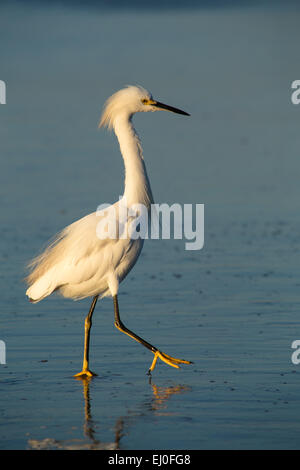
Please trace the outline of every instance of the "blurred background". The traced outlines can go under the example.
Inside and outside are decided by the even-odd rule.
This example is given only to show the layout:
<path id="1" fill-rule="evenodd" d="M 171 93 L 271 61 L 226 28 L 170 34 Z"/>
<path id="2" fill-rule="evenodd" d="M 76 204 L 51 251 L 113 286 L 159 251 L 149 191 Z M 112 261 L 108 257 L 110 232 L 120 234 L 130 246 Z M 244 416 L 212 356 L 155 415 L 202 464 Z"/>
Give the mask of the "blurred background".
<path id="1" fill-rule="evenodd" d="M 0 4 L 0 79 L 6 82 L 7 105 L 0 105 L 0 266 L 1 292 L 0 339 L 6 342 L 6 365 L 0 364 L 0 445 L 1 449 L 52 448 L 144 449 L 299 448 L 299 367 L 291 362 L 291 342 L 300 338 L 299 315 L 299 230 L 300 188 L 299 183 L 300 107 L 291 103 L 291 83 L 299 78 L 299 3 L 295 1 L 84 1 L 2 1 Z M 205 245 L 201 251 L 185 251 L 184 240 L 148 240 L 139 261 L 120 289 L 120 307 L 124 324 L 166 352 L 195 362 L 179 371 L 159 363 L 150 384 L 145 374 L 152 360 L 149 353 L 113 327 L 113 305 L 109 298 L 97 304 L 92 332 L 91 369 L 100 375 L 88 383 L 77 382 L 72 376 L 81 367 L 84 318 L 89 307 L 89 298 L 79 303 L 53 296 L 34 306 L 25 299 L 26 264 L 59 229 L 95 210 L 99 204 L 115 202 L 123 190 L 123 165 L 115 135 L 97 128 L 104 101 L 114 92 L 128 84 L 140 84 L 161 101 L 191 113 L 190 118 L 164 113 L 138 115 L 133 120 L 143 144 L 145 160 L 156 203 L 205 204 Z"/>

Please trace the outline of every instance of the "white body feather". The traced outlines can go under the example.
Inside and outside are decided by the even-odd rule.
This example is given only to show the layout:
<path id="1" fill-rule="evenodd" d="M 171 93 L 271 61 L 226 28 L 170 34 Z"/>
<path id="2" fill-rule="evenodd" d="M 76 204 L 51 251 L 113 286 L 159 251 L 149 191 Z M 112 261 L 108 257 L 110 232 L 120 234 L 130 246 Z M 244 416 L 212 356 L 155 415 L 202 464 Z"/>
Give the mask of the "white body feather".
<path id="1" fill-rule="evenodd" d="M 29 287 L 26 293 L 32 302 L 37 302 L 48 296 L 55 291 L 59 291 L 63 296 L 74 299 L 80 299 L 98 294 L 102 297 L 117 294 L 119 284 L 125 277 L 137 261 L 143 245 L 143 240 L 119 237 L 115 239 L 100 239 L 97 235 L 97 225 L 100 219 L 97 212 L 88 215 L 68 226 L 59 234 L 54 242 L 38 257 L 31 264 L 32 270 L 27 279 Z M 118 139 L 125 166 L 125 184 L 124 195 L 128 208 L 136 204 L 143 204 L 149 210 L 153 199 L 150 186 L 145 167 L 140 142 L 131 122 L 133 113 L 139 111 L 153 111 L 150 106 L 146 107 L 141 103 L 142 98 L 151 99 L 151 95 L 145 90 L 139 87 L 129 87 L 118 92 L 107 101 L 100 124 L 113 128 Z M 121 200 L 113 205 L 117 214 Z M 123 229 L 128 230 L 129 219 Z"/>

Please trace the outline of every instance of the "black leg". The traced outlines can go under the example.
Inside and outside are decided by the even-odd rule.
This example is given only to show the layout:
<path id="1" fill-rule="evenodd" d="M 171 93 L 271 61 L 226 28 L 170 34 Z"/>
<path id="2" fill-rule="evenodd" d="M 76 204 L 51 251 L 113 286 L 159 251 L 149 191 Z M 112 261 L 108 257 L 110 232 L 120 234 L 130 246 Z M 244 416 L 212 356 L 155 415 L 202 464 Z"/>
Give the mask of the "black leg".
<path id="1" fill-rule="evenodd" d="M 148 349 L 154 354 L 154 358 L 152 363 L 148 371 L 149 375 L 154 369 L 158 358 L 159 358 L 166 363 L 172 367 L 179 368 L 178 364 L 182 363 L 189 364 L 192 362 L 175 358 L 166 354 L 162 352 L 126 327 L 122 322 L 120 318 L 118 301 L 117 294 L 113 298 L 114 306 L 115 322 L 115 326 L 122 332 L 126 334 L 141 344 Z"/>

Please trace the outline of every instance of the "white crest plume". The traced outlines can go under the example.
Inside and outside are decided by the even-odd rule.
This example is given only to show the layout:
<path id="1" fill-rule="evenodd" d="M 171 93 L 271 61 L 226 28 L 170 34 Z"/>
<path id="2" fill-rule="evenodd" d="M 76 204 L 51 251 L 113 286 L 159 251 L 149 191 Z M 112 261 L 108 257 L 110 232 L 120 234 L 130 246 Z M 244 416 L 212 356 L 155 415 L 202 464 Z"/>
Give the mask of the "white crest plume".
<path id="1" fill-rule="evenodd" d="M 143 111 L 142 103 L 141 101 L 143 98 L 147 99 L 151 99 L 152 97 L 151 93 L 147 91 L 147 90 L 140 86 L 134 86 L 128 85 L 128 86 L 118 91 L 108 98 L 104 105 L 102 115 L 99 123 L 99 127 L 106 127 L 111 130 L 114 126 L 115 118 L 123 112 L 127 114 L 131 115 L 138 111 Z"/>

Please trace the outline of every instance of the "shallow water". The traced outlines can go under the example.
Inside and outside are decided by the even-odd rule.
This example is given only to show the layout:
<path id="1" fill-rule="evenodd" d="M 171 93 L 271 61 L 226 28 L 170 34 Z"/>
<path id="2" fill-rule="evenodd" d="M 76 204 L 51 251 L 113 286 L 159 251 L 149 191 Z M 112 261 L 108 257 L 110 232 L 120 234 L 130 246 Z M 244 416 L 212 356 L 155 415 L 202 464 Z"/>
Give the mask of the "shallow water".
<path id="1" fill-rule="evenodd" d="M 1 255 L 0 338 L 6 342 L 6 365 L 0 365 L 0 445 L 1 449 L 60 448 L 157 449 L 299 448 L 299 367 L 291 362 L 291 342 L 299 338 L 299 193 L 299 108 L 291 104 L 291 82 L 299 78 L 297 57 L 299 11 L 293 2 L 237 6 L 220 2 L 217 7 L 153 10 L 86 8 L 35 3 L 31 6 L 18 3 L 0 6 L 0 23 L 2 44 L 0 78 L 7 84 L 7 104 L 0 107 L 0 149 Z M 90 301 L 73 302 L 54 296 L 34 306 L 25 299 L 25 265 L 57 230 L 97 208 L 99 203 L 115 201 L 123 189 L 123 167 L 115 138 L 96 128 L 103 103 L 110 94 L 127 83 L 138 83 L 149 89 L 160 100 L 191 112 L 191 118 L 160 113 L 137 116 L 134 120 L 142 141 L 147 168 L 156 202 L 205 203 L 205 245 L 202 251 L 185 251 L 183 241 L 147 241 L 138 264 L 121 286 L 119 302 L 123 323 L 169 354 L 192 360 L 195 364 L 176 370 L 159 362 L 150 382 L 146 374 L 152 355 L 114 328 L 112 300 L 100 301 L 95 310 L 91 342 L 91 368 L 99 375 L 89 382 L 77 381 L 71 376 L 80 369 L 82 359 L 83 323 Z"/>

